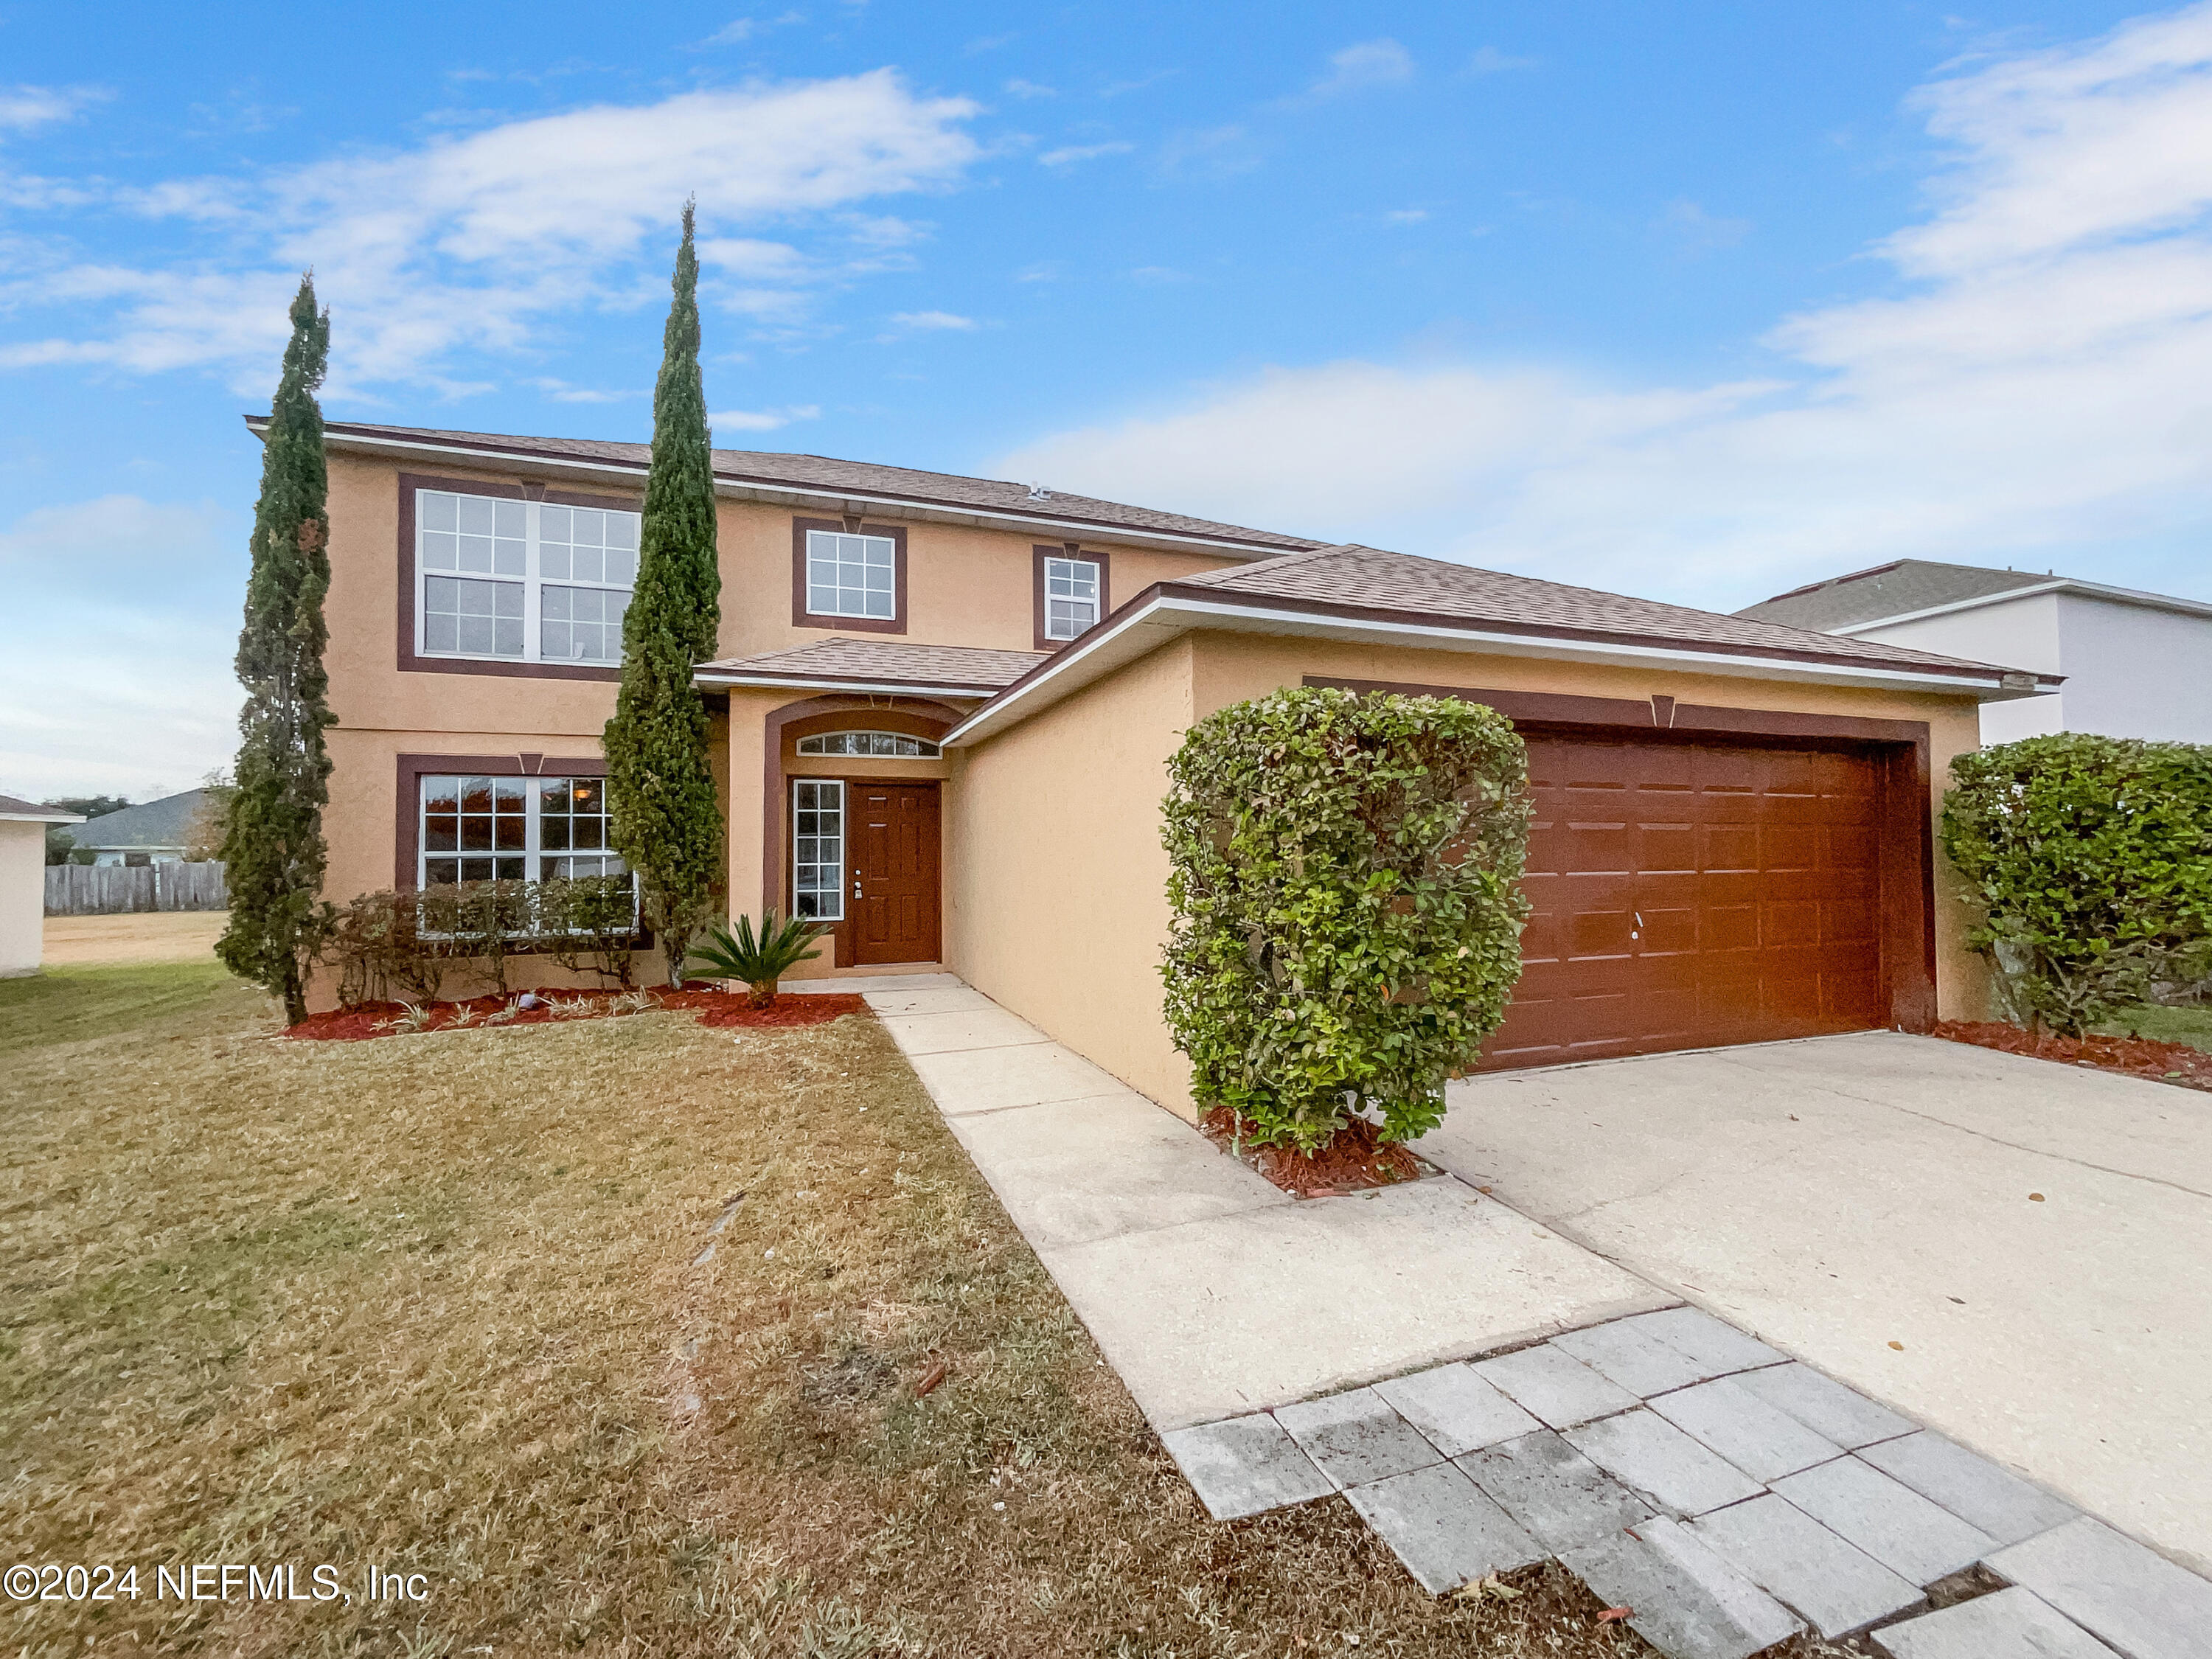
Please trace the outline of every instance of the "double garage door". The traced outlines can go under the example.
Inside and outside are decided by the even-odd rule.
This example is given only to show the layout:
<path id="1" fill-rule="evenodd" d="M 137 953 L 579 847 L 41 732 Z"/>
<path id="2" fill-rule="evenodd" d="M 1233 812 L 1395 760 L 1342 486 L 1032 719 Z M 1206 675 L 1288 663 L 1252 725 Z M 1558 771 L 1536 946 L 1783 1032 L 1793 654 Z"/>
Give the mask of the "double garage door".
<path id="1" fill-rule="evenodd" d="M 1486 1046 L 1483 1067 L 1501 1068 L 1869 1029 L 1891 1023 L 1882 945 L 1883 763 L 1869 751 L 1531 734 L 1527 736 L 1534 810 L 1525 889 L 1534 906 L 1523 935 L 1524 970 L 1504 1023 Z"/>

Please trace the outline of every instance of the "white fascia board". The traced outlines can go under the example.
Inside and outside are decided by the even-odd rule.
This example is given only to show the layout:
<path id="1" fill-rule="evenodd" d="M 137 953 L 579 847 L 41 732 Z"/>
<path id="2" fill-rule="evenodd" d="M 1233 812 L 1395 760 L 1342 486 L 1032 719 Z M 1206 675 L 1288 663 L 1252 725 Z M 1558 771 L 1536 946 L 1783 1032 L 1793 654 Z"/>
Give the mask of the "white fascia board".
<path id="1" fill-rule="evenodd" d="M 62 813 L 29 813 L 0 812 L 0 822 L 16 822 L 55 824 L 74 824 L 87 822 L 83 817 Z"/>
<path id="2" fill-rule="evenodd" d="M 939 740 L 947 747 L 985 738 L 1176 635 L 1199 628 L 1321 638 L 1358 643 L 1384 643 L 1455 653 L 1518 656 L 1817 684 L 1967 695 L 1985 702 L 2006 696 L 1999 676 L 1960 676 L 1661 647 L 1571 640 L 1421 623 L 1335 617 L 1306 612 L 1162 597 L 1102 634 L 1066 652 L 1010 696 L 980 710 Z"/>
<path id="3" fill-rule="evenodd" d="M 730 479 L 717 475 L 714 486 L 720 495 L 819 506 L 828 511 L 848 503 L 927 520 L 1052 532 L 1058 540 L 1073 528 L 1103 542 L 1199 551 L 1248 562 L 1310 550 L 1269 546 L 1098 523 L 1089 520 L 1011 513 L 984 507 L 923 501 L 883 495 L 833 489 L 826 487 Z M 352 447 L 626 480 L 643 480 L 648 469 L 641 464 L 566 458 L 440 444 L 432 441 L 342 433 L 325 436 L 330 447 Z M 258 432 L 268 424 L 264 419 L 253 428 Z"/>
<path id="4" fill-rule="evenodd" d="M 2178 613 L 2212 618 L 2212 604 L 2116 587 L 2069 578 L 2049 580 L 1824 630 L 1840 636 L 1854 636 L 1876 629 L 1988 607 L 2045 594 L 2075 594 Z"/>
<path id="5" fill-rule="evenodd" d="M 979 702 L 995 694 L 988 689 L 897 683 L 695 672 L 692 682 L 698 686 L 842 691 L 860 694 L 927 696 L 933 699 Z"/>

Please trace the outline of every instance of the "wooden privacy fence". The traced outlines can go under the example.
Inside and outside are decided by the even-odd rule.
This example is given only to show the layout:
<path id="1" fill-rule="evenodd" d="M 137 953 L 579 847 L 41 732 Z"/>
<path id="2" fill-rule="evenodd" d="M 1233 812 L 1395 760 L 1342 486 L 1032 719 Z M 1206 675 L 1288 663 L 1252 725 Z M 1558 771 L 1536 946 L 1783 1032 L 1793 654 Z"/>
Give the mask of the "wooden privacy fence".
<path id="1" fill-rule="evenodd" d="M 224 866 L 220 861 L 157 863 L 143 866 L 59 865 L 45 867 L 45 913 L 48 915 L 82 915 L 138 912 L 228 909 L 228 901 Z"/>

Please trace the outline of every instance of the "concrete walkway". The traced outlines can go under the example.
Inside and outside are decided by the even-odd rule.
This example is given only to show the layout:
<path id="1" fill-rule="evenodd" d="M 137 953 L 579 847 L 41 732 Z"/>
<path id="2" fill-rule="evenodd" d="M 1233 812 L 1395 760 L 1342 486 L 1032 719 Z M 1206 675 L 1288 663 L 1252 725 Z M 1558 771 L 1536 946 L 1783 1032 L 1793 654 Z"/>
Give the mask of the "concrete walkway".
<path id="1" fill-rule="evenodd" d="M 872 980 L 864 991 L 972 1157 L 1218 1519 L 1341 1494 L 1432 1592 L 1556 1555 L 1673 1659 L 1742 1659 L 1808 1628 L 1832 1638 L 1865 1629 L 1893 1659 L 2212 1658 L 2212 1585 L 2048 1492 L 1612 1263 L 1449 1176 L 1358 1197 L 1297 1202 L 1216 1151 L 1198 1133 L 947 975 Z M 1932 1613 L 1927 1588 L 1978 1564 L 2010 1588 Z"/>
<path id="2" fill-rule="evenodd" d="M 2212 1095 L 1925 1038 L 1876 1033 L 1488 1076 L 1454 1086 L 1447 1122 L 1419 1145 L 1424 1155 L 1581 1242 L 2109 1519 L 2202 1571 L 2212 1567 Z"/>
<path id="3" fill-rule="evenodd" d="M 1212 1146 L 1196 1130 L 947 975 L 870 980 L 861 988 L 981 1172 L 1156 1428 L 1164 1431 L 1304 1399 L 1317 1394 L 1678 1301 L 1449 1176 L 1358 1197 L 1297 1201 Z"/>

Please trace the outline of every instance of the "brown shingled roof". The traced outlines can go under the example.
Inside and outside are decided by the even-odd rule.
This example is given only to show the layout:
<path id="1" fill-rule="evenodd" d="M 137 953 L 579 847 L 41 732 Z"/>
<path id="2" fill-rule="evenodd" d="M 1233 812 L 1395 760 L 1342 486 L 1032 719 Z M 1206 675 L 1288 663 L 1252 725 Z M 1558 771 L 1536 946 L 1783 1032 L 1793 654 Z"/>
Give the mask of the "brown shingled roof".
<path id="1" fill-rule="evenodd" d="M 1992 665 L 1864 640 L 1841 636 L 1349 544 L 1210 572 L 1168 583 L 1169 591 L 1206 590 L 1376 613 L 1395 613 L 1480 623 L 1507 631 L 1857 665 L 1988 675 Z"/>
<path id="2" fill-rule="evenodd" d="M 1046 658 L 1043 653 L 914 644 L 836 636 L 785 650 L 706 663 L 694 672 L 705 678 L 738 676 L 801 684 L 883 684 L 923 686 L 978 696 L 1004 688 Z"/>
<path id="3" fill-rule="evenodd" d="M 715 477 L 724 482 L 826 494 L 896 499 L 951 509 L 1006 514 L 1090 528 L 1146 531 L 1255 548 L 1298 551 L 1320 545 L 1314 540 L 1056 491 L 1042 500 L 1033 499 L 1026 484 L 805 454 L 715 448 L 712 453 Z M 339 446 L 349 437 L 415 443 L 458 450 L 520 456 L 552 463 L 568 461 L 643 470 L 651 457 L 649 445 L 328 422 L 325 438 Z M 257 433 L 266 426 L 265 416 L 246 417 Z"/>

